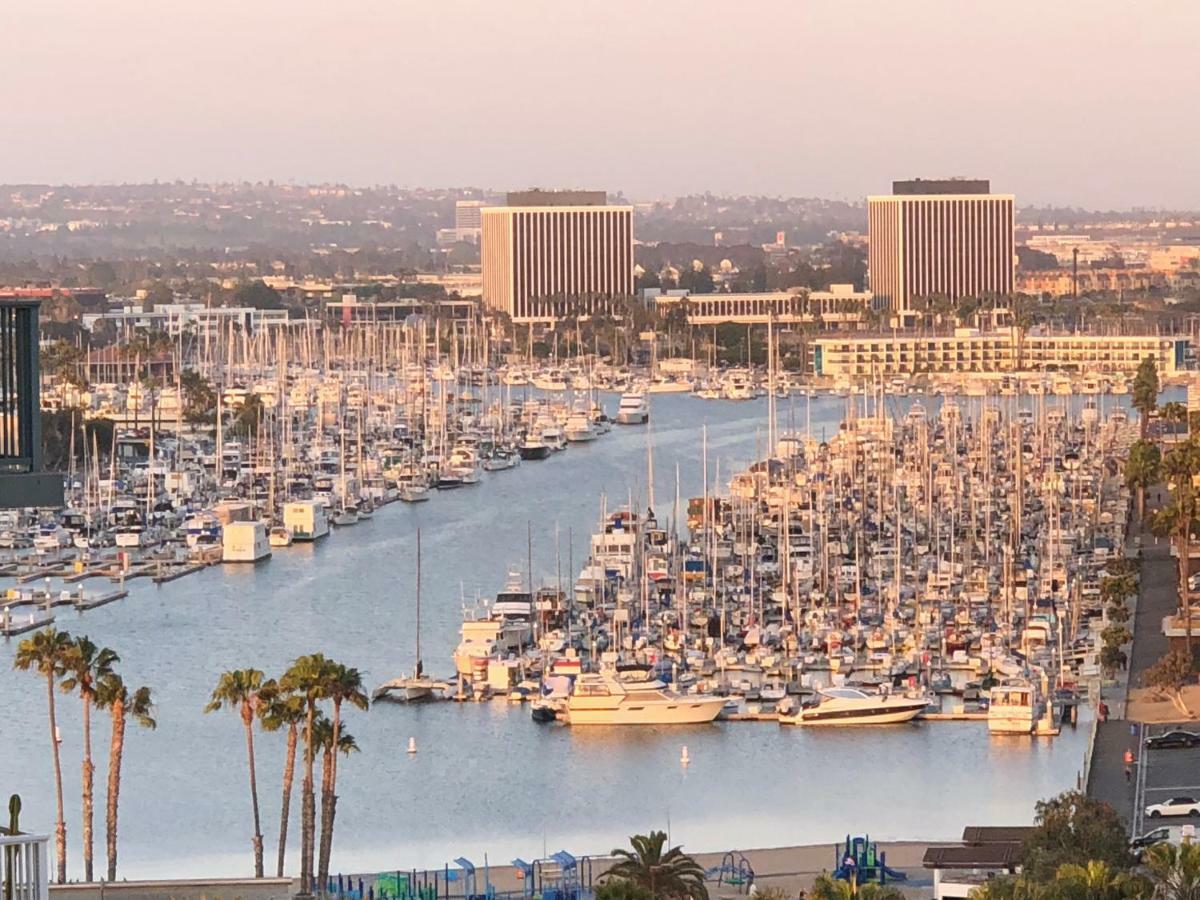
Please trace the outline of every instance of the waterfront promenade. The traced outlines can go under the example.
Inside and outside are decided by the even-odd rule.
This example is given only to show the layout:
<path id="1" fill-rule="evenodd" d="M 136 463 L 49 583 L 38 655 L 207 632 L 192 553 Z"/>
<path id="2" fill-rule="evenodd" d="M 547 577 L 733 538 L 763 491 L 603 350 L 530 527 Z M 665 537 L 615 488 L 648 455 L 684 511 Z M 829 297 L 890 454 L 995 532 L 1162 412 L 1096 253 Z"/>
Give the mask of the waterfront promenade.
<path id="1" fill-rule="evenodd" d="M 1178 605 L 1178 573 L 1176 559 L 1171 555 L 1169 540 L 1157 538 L 1142 526 L 1137 532 L 1141 542 L 1142 560 L 1138 595 L 1133 620 L 1133 638 L 1126 679 L 1105 694 L 1113 717 L 1098 726 L 1087 786 L 1089 796 L 1111 804 L 1137 834 L 1145 828 L 1140 811 L 1147 804 L 1164 799 L 1172 793 L 1197 792 L 1200 788 L 1200 751 L 1159 751 L 1153 755 L 1145 754 L 1144 741 L 1149 734 L 1170 730 L 1171 724 L 1146 726 L 1127 713 L 1129 689 L 1140 686 L 1143 673 L 1167 651 L 1167 640 L 1162 631 L 1162 619 L 1176 610 Z M 1147 495 L 1147 509 L 1156 509 L 1164 502 L 1166 492 L 1158 487 Z M 1134 754 L 1133 778 L 1126 781 L 1124 757 L 1127 750 Z"/>

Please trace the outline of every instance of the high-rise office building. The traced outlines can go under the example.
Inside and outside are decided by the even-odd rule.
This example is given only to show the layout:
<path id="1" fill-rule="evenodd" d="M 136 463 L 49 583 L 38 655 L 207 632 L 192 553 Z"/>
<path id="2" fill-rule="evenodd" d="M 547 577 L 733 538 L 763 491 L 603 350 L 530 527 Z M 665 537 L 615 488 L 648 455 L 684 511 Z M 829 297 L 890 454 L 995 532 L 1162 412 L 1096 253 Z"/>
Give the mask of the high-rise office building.
<path id="1" fill-rule="evenodd" d="M 869 255 L 868 260 L 871 291 L 898 313 L 913 311 L 915 301 L 940 295 L 953 299 L 1011 294 L 1014 288 L 1014 197 L 1010 194 L 991 194 L 988 181 L 959 179 L 894 181 L 892 195 L 868 197 Z"/>
<path id="2" fill-rule="evenodd" d="M 508 206 L 484 208 L 482 212 L 482 239 L 483 299 L 488 308 L 504 311 L 516 322 L 554 322 L 567 315 L 591 315 L 610 312 L 613 298 L 632 295 L 634 288 L 632 206 L 608 206 L 603 191 L 532 191 L 508 193 Z"/>
<path id="3" fill-rule="evenodd" d="M 458 200 L 455 205 L 455 226 L 454 230 L 456 240 L 473 243 L 478 243 L 480 239 L 482 226 L 481 221 L 482 209 L 488 205 L 485 201 L 475 200 Z"/>

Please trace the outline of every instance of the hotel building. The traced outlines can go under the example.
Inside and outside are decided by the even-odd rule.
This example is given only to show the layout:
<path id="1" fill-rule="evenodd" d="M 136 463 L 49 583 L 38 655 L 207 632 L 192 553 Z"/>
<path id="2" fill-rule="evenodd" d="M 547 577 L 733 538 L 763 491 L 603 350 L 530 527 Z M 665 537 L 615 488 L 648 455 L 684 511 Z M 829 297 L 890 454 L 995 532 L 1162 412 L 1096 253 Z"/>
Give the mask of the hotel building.
<path id="1" fill-rule="evenodd" d="M 678 303 L 686 301 L 687 319 L 690 325 L 716 325 L 720 324 L 761 325 L 771 322 L 781 326 L 818 324 L 827 329 L 847 328 L 854 329 L 865 325 L 867 309 L 872 308 L 872 293 L 856 291 L 850 284 L 833 284 L 828 291 L 809 291 L 804 289 L 772 292 L 690 294 L 684 290 L 649 296 L 660 313 L 665 313 Z"/>
<path id="2" fill-rule="evenodd" d="M 914 374 L 976 373 L 982 375 L 1010 372 L 1065 372 L 1132 375 L 1144 357 L 1154 356 L 1160 375 L 1171 376 L 1180 373 L 1190 362 L 1190 342 L 1187 337 L 1150 335 L 1026 334 L 1022 339 L 1014 328 L 985 332 L 960 328 L 948 335 L 915 335 L 910 331 L 873 336 L 819 338 L 812 342 L 812 370 L 818 375 L 850 378 L 904 376 Z"/>
<path id="3" fill-rule="evenodd" d="M 892 195 L 868 197 L 869 256 L 870 290 L 896 314 L 919 312 L 920 299 L 943 295 L 952 299 L 1012 294 L 1014 285 L 1014 197 L 1010 194 L 992 194 L 987 180 L 918 180 L 894 182 Z"/>
<path id="4" fill-rule="evenodd" d="M 613 298 L 633 295 L 634 285 L 632 206 L 608 206 L 603 191 L 534 191 L 508 193 L 508 206 L 482 209 L 482 247 L 483 297 L 486 308 L 505 312 L 517 323 L 553 323 L 564 316 L 609 313 Z"/>

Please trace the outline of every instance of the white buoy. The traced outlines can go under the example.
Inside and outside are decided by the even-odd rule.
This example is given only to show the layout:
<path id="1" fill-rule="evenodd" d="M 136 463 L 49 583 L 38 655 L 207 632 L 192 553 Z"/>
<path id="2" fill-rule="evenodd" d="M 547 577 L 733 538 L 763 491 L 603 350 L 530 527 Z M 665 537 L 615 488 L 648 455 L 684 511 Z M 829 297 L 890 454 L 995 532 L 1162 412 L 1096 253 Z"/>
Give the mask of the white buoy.
<path id="1" fill-rule="evenodd" d="M 408 742 L 407 751 L 410 754 L 415 754 L 417 751 L 417 746 L 416 742 L 415 737 L 410 737 Z"/>
<path id="2" fill-rule="evenodd" d="M 689 752 L 687 745 L 683 745 L 681 754 L 680 761 L 683 766 L 687 766 L 690 762 Z"/>

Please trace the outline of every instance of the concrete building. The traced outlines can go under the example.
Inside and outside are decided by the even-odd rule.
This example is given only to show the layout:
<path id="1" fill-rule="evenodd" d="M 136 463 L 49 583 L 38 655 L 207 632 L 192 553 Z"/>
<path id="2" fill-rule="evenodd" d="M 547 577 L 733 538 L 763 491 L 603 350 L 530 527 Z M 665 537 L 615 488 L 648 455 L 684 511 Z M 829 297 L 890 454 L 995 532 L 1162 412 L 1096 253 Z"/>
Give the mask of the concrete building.
<path id="1" fill-rule="evenodd" d="M 831 285 L 828 291 L 811 291 L 802 290 L 769 292 L 690 294 L 685 290 L 648 296 L 662 314 L 685 300 L 689 325 L 712 325 L 728 323 L 745 325 L 764 324 L 771 320 L 778 325 L 818 324 L 828 329 L 845 328 L 853 329 L 865 324 L 867 310 L 873 306 L 872 293 L 855 291 L 852 285 Z"/>
<path id="2" fill-rule="evenodd" d="M 197 336 L 215 336 L 227 330 L 232 323 L 252 334 L 263 328 L 305 324 L 303 319 L 290 320 L 287 309 L 260 309 L 248 307 L 209 307 L 199 303 L 186 304 L 160 304 L 148 311 L 137 305 L 125 305 L 103 313 L 83 314 L 81 321 L 82 327 L 90 331 L 101 321 L 113 322 L 119 330 L 128 328 L 165 331 L 172 336 L 177 336 L 190 327 Z"/>
<path id="3" fill-rule="evenodd" d="M 457 240 L 472 243 L 479 243 L 482 231 L 482 210 L 488 205 L 485 201 L 473 200 L 458 200 L 455 206 L 455 231 Z"/>
<path id="4" fill-rule="evenodd" d="M 1052 296 L 1071 296 L 1076 287 L 1079 294 L 1103 292 L 1121 293 L 1126 292 L 1140 292 L 1169 286 L 1170 280 L 1166 274 L 1143 268 L 1080 268 L 1076 275 L 1069 269 L 1022 271 L 1017 272 L 1016 287 L 1018 292 L 1030 294 L 1044 294 Z"/>
<path id="5" fill-rule="evenodd" d="M 1010 194 L 990 194 L 989 181 L 957 179 L 933 180 L 894 181 L 892 195 L 868 197 L 870 287 L 876 296 L 905 320 L 919 305 L 916 301 L 940 295 L 955 299 L 969 296 L 1010 295 L 1014 286 L 1014 197 Z"/>
<path id="6" fill-rule="evenodd" d="M 606 195 L 600 191 L 571 191 L 553 192 L 536 190 L 508 194 L 508 206 L 484 208 L 481 213 L 483 296 L 486 307 L 507 313 L 514 321 L 552 323 L 567 315 L 590 315 L 610 312 L 613 299 L 633 295 L 634 283 L 632 206 L 606 206 Z"/>
<path id="7" fill-rule="evenodd" d="M 823 338 L 812 341 L 812 370 L 819 375 L 832 377 L 899 376 L 915 374 L 976 373 L 982 375 L 1009 372 L 1061 371 L 1065 372 L 1132 375 L 1144 357 L 1153 355 L 1162 376 L 1176 375 L 1187 367 L 1191 356 L 1189 338 L 1180 336 L 1137 335 L 1045 334 L 1030 332 L 1023 337 L 1012 328 L 983 332 L 970 329 L 957 329 L 951 334 L 915 334 L 911 332 Z"/>

